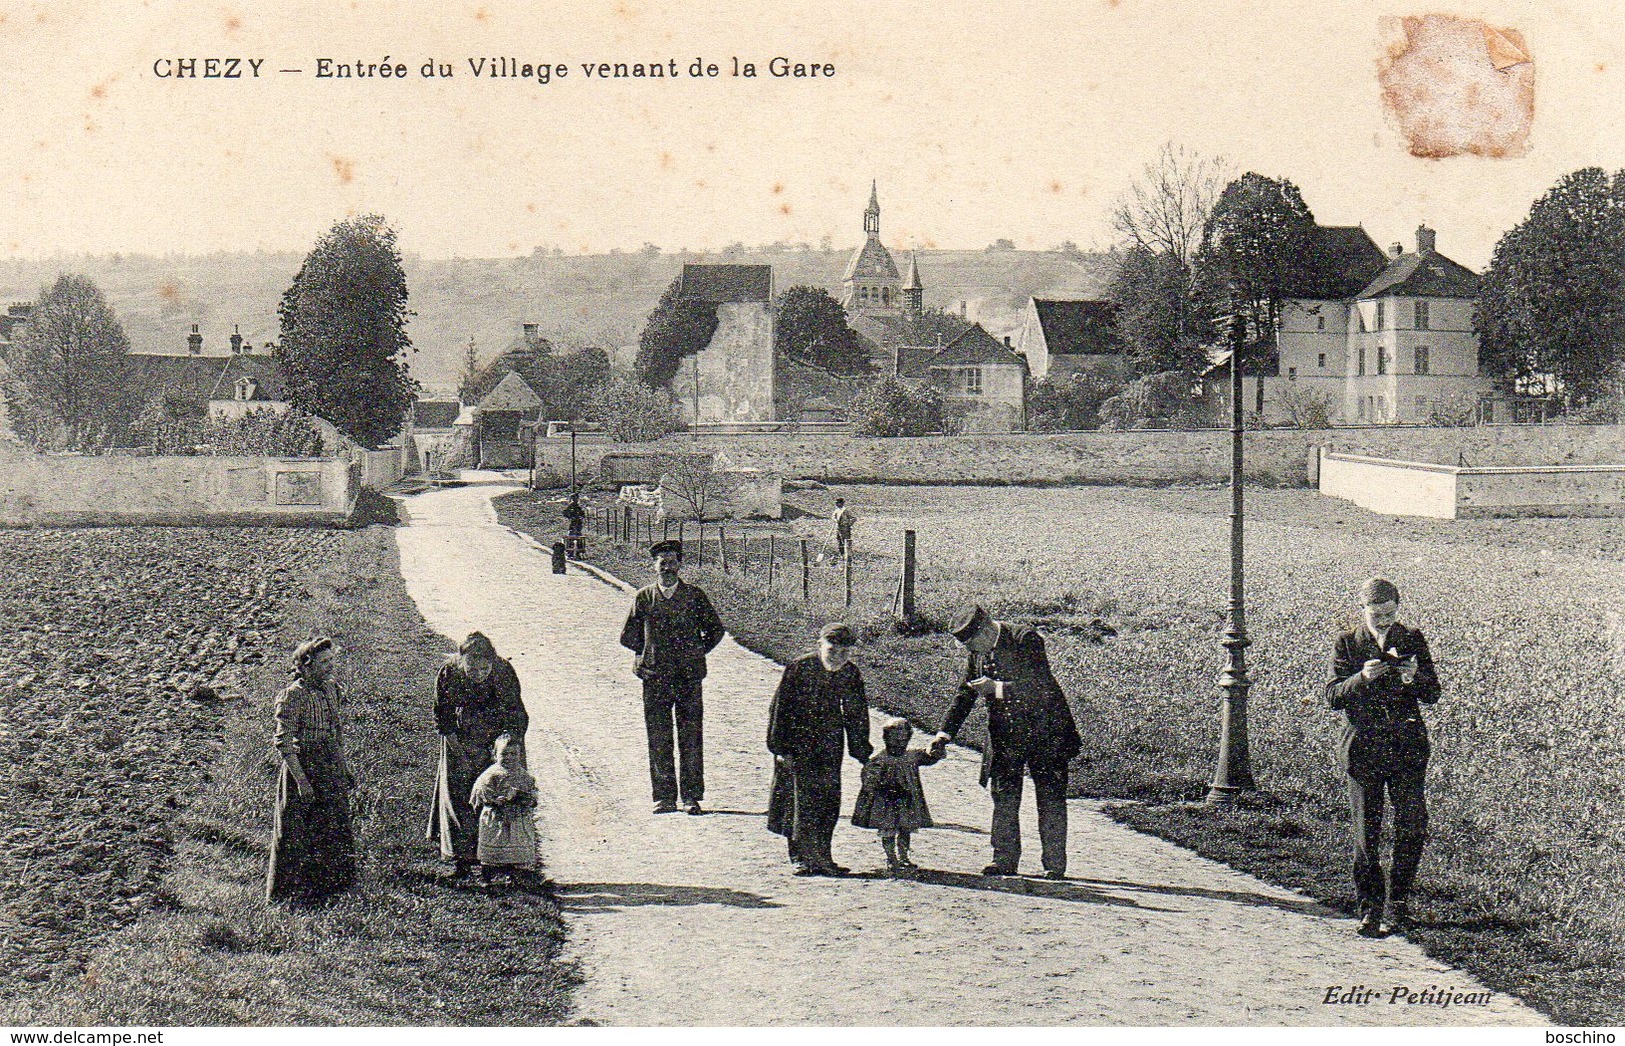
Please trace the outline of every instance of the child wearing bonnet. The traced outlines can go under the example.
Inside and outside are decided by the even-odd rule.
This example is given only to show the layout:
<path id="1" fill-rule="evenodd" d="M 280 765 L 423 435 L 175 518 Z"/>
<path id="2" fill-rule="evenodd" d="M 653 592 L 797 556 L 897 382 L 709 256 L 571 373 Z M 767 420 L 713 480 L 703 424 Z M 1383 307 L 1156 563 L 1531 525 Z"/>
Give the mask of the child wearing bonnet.
<path id="1" fill-rule="evenodd" d="M 912 831 L 934 826 L 920 782 L 919 768 L 938 762 L 942 757 L 924 749 L 911 749 L 912 726 L 905 719 L 891 718 L 882 725 L 884 751 L 872 756 L 863 768 L 861 790 L 852 815 L 852 823 L 855 827 L 877 829 L 886 854 L 888 870 L 894 874 L 906 874 L 917 867 L 909 855 Z"/>

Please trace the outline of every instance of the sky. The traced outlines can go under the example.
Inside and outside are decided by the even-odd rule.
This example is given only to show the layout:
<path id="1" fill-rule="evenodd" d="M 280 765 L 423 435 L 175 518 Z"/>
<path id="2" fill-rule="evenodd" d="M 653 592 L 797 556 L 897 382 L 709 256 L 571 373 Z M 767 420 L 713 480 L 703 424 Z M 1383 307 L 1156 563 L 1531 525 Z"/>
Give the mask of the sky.
<path id="1" fill-rule="evenodd" d="M 1363 225 L 1380 244 L 1410 240 L 1422 221 L 1437 229 L 1442 252 L 1479 269 L 1497 240 L 1562 173 L 1584 166 L 1625 167 L 1625 137 L 1609 131 L 1625 104 L 1625 13 L 1572 3 L 1483 0 L 1466 13 L 1521 33 L 1535 64 L 1535 116 L 1528 154 L 1510 159 L 1415 159 L 1382 102 L 1376 72 L 1384 41 L 1380 18 L 1430 10 L 1396 3 L 1125 0 L 728 2 L 712 1 L 354 3 L 0 2 L 0 96 L 6 98 L 0 257 L 119 252 L 305 251 L 320 232 L 349 213 L 381 212 L 396 226 L 402 251 L 429 257 L 523 256 L 539 246 L 581 252 L 793 242 L 856 244 L 871 178 L 880 184 L 883 239 L 893 248 L 980 248 L 1003 236 L 1024 248 L 1111 244 L 1111 204 L 1165 141 L 1229 159 L 1236 168 L 1292 178 L 1322 223 Z M 263 58 L 257 80 L 159 77 L 178 58 Z M 569 67 L 550 83 L 473 76 L 467 59 L 504 57 Z M 602 80 L 584 75 L 581 63 L 676 61 L 678 79 Z M 317 79 L 317 61 L 379 63 L 406 64 L 407 78 Z M 834 65 L 832 78 L 771 78 L 771 57 Z M 758 79 L 729 76 L 733 55 L 757 65 Z M 694 58 L 718 64 L 717 78 L 686 76 Z M 429 60 L 453 65 L 451 79 L 418 75 Z"/>

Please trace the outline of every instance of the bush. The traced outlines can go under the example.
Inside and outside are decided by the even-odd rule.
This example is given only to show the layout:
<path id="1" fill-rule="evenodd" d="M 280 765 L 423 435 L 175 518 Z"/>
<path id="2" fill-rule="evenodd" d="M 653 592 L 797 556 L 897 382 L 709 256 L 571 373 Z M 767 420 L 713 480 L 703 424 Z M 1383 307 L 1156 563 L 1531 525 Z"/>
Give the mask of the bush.
<path id="1" fill-rule="evenodd" d="M 254 410 L 238 418 L 227 419 L 184 415 L 178 417 L 165 409 L 145 412 L 132 428 L 133 443 L 150 448 L 157 454 L 206 454 L 214 456 L 320 457 L 325 449 L 322 435 L 310 415 L 297 411 L 277 412 L 267 409 Z"/>
<path id="2" fill-rule="evenodd" d="M 1299 429 L 1314 430 L 1331 428 L 1335 412 L 1330 394 L 1296 386 L 1289 385 L 1281 394 L 1281 406 L 1289 423 Z"/>
<path id="3" fill-rule="evenodd" d="M 1100 407 L 1108 399 L 1122 390 L 1125 383 L 1115 378 L 1088 373 L 1076 373 L 1067 378 L 1046 378 L 1033 383 L 1027 394 L 1029 428 L 1035 431 L 1068 431 L 1098 428 L 1101 422 Z"/>
<path id="4" fill-rule="evenodd" d="M 940 391 L 930 386 L 911 386 L 889 376 L 870 385 L 854 398 L 851 409 L 855 433 L 860 435 L 881 437 L 920 436 L 940 432 L 943 428 L 945 413 L 945 401 Z"/>
<path id="5" fill-rule="evenodd" d="M 616 442 L 648 442 L 680 430 L 683 426 L 672 407 L 667 393 L 618 376 L 600 386 L 593 395 L 589 410 L 589 420 L 598 423 Z"/>
<path id="6" fill-rule="evenodd" d="M 1099 407 L 1102 428 L 1132 429 L 1175 427 L 1192 427 L 1213 424 L 1213 419 L 1194 394 L 1191 377 L 1180 372 L 1166 371 L 1142 377 L 1130 383 L 1119 393 L 1105 400 Z"/>

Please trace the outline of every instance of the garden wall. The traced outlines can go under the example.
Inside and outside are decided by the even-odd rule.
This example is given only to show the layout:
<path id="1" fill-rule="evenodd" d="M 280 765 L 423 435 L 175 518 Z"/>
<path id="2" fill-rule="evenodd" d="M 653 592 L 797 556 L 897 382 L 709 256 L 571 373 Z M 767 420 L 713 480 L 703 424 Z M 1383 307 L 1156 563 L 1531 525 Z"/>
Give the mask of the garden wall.
<path id="1" fill-rule="evenodd" d="M 1229 478 L 1230 433 L 1224 430 L 1138 430 L 1121 432 L 1027 433 L 880 439 L 838 434 L 755 433 L 675 435 L 651 444 L 578 441 L 578 466 L 595 471 L 604 454 L 651 454 L 706 450 L 718 452 L 720 466 L 843 482 L 942 483 L 1032 483 L 1045 484 L 1218 482 Z M 1625 464 L 1625 426 L 1484 426 L 1468 427 L 1369 426 L 1318 430 L 1276 429 L 1249 431 L 1244 439 L 1248 474 L 1281 485 L 1310 486 L 1312 461 L 1322 445 L 1343 452 L 1445 465 L 1496 466 Z M 568 476 L 569 438 L 540 439 L 538 457 Z"/>
<path id="2" fill-rule="evenodd" d="M 1459 467 L 1331 453 L 1320 456 L 1318 485 L 1322 494 L 1339 497 L 1376 512 L 1450 519 L 1503 516 L 1568 516 L 1625 515 L 1625 465 L 1569 465 L 1509 467 Z"/>
<path id="3" fill-rule="evenodd" d="M 0 457 L 0 526 L 32 526 L 138 524 L 179 525 L 238 524 L 326 524 L 347 518 L 353 506 L 358 475 L 347 460 L 255 457 L 210 457 L 52 456 L 27 454 Z"/>

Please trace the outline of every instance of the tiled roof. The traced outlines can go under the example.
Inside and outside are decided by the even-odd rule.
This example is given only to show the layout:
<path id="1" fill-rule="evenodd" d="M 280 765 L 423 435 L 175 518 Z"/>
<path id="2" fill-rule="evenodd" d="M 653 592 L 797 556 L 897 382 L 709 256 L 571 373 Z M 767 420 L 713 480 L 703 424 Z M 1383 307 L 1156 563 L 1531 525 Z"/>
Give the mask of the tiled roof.
<path id="1" fill-rule="evenodd" d="M 712 304 L 742 302 L 767 302 L 772 297 L 772 269 L 770 265 L 728 264 L 685 264 L 682 271 L 680 292 L 683 297 L 696 299 Z"/>
<path id="2" fill-rule="evenodd" d="M 1475 298 L 1479 289 L 1479 277 L 1470 270 L 1434 251 L 1419 254 L 1407 253 L 1391 261 L 1357 296 L 1363 299 L 1373 298 L 1386 294 L 1414 297 L 1444 297 Z"/>
<path id="3" fill-rule="evenodd" d="M 877 279 L 898 280 L 899 273 L 892 256 L 876 237 L 871 236 L 853 255 L 843 277 L 843 282 L 855 279 Z"/>
<path id="4" fill-rule="evenodd" d="M 533 413 L 540 409 L 543 402 L 526 381 L 516 372 L 510 372 L 498 384 L 478 405 L 482 412 L 508 412 Z"/>
<path id="5" fill-rule="evenodd" d="M 1339 300 L 1353 297 L 1383 269 L 1387 257 L 1362 227 L 1325 226 L 1315 225 L 1308 251 L 1309 266 L 1302 278 L 1297 292 L 1308 299 Z"/>
<path id="6" fill-rule="evenodd" d="M 414 426 L 419 429 L 450 429 L 456 422 L 462 408 L 461 402 L 454 400 L 420 400 L 415 401 L 413 405 Z"/>
<path id="7" fill-rule="evenodd" d="M 947 344 L 927 364 L 928 368 L 948 366 L 1002 365 L 1026 366 L 1025 359 L 1008 346 L 992 336 L 978 323 Z"/>
<path id="8" fill-rule="evenodd" d="M 897 365 L 899 376 L 907 378 L 924 378 L 928 376 L 930 366 L 942 349 L 937 346 L 896 346 L 894 350 L 898 355 Z"/>
<path id="9" fill-rule="evenodd" d="M 1048 351 L 1053 355 L 1118 355 L 1124 351 L 1115 327 L 1116 304 L 1101 300 L 1035 299 L 1033 303 Z"/>

